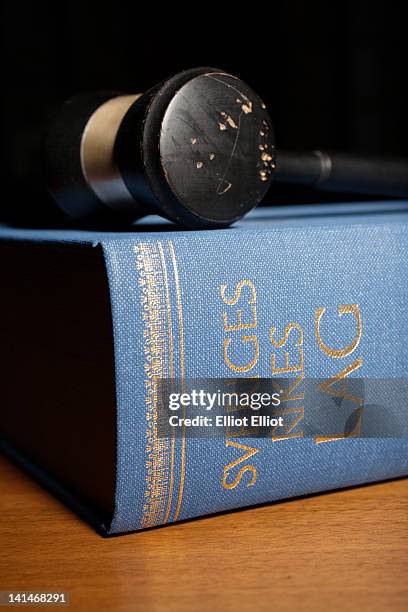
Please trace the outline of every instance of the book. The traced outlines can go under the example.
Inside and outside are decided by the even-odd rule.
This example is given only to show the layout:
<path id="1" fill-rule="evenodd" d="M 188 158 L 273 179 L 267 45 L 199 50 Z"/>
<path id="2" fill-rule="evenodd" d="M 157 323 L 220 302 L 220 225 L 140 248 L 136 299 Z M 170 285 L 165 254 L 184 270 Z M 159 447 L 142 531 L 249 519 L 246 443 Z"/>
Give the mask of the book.
<path id="1" fill-rule="evenodd" d="M 261 208 L 228 230 L 182 231 L 156 218 L 147 218 L 126 231 L 35 230 L 1 227 L 0 251 L 3 264 L 0 309 L 3 402 L 0 426 L 1 448 L 105 536 L 146 528 L 218 512 L 380 480 L 408 475 L 407 402 L 408 342 L 408 202 L 375 202 L 343 205 Z M 191 388 L 191 380 L 217 384 L 233 380 L 288 382 L 292 389 L 279 390 L 281 401 L 275 412 L 285 419 L 261 435 L 240 434 L 226 426 L 211 435 L 192 434 L 185 422 L 172 432 L 159 430 L 158 415 L 163 406 L 158 390 L 162 381 L 174 382 L 179 390 Z M 348 428 L 320 433 L 313 429 L 314 399 L 323 395 L 326 413 L 337 414 L 336 407 L 351 406 Z M 371 428 L 373 407 L 381 410 L 380 427 Z M 304 397 L 309 385 L 320 395 Z"/>

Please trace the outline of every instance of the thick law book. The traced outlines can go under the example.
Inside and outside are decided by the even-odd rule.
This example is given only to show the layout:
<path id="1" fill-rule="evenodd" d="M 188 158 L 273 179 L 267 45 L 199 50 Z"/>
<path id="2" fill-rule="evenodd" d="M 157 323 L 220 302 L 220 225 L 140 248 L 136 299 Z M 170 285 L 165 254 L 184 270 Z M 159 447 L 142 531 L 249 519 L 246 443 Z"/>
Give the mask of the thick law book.
<path id="1" fill-rule="evenodd" d="M 0 311 L 2 371 L 1 448 L 104 534 L 116 534 L 280 499 L 408 475 L 407 407 L 404 382 L 408 377 L 408 203 L 380 202 L 369 204 L 260 209 L 233 228 L 213 231 L 181 231 L 151 218 L 125 232 L 14 229 L 6 226 L 0 229 L 0 250 L 2 266 Z M 187 389 L 191 380 L 214 381 L 244 379 L 277 381 L 281 397 L 275 414 L 284 419 L 258 437 L 226 427 L 213 435 L 192 434 L 186 422 L 166 433 L 159 428 L 161 381 L 175 381 L 180 389 Z M 327 411 L 333 413 L 347 403 L 353 406 L 347 427 L 318 434 L 308 418 L 315 408 L 306 392 L 312 382 L 327 401 Z M 369 417 L 375 406 L 382 414 L 374 429 Z"/>

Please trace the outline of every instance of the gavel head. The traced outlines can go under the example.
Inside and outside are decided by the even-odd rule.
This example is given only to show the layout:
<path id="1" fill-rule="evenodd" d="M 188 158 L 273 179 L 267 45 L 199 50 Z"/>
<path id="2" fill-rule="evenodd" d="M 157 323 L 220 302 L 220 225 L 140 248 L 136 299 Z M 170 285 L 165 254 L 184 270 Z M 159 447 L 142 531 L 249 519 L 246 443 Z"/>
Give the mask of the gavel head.
<path id="1" fill-rule="evenodd" d="M 230 225 L 257 205 L 266 193 L 274 168 L 274 137 L 272 125 L 264 103 L 250 87 L 234 76 L 213 68 L 197 68 L 180 73 L 154 87 L 143 95 L 131 96 L 111 92 L 78 96 L 67 103 L 50 125 L 45 141 L 46 174 L 50 190 L 57 202 L 70 217 L 82 220 L 124 218 L 132 220 L 145 214 L 155 212 L 186 227 L 221 227 Z"/>

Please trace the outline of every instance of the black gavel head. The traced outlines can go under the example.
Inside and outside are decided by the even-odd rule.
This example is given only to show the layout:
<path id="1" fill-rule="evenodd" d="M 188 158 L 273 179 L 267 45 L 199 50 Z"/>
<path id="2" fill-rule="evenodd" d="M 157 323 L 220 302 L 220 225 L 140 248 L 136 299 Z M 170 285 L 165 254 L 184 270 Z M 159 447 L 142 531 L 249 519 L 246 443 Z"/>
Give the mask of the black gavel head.
<path id="1" fill-rule="evenodd" d="M 274 169 L 274 137 L 272 125 L 264 103 L 244 82 L 219 70 L 208 68 L 199 68 L 181 72 L 141 95 L 122 95 L 117 92 L 79 95 L 66 103 L 50 124 L 44 141 L 46 181 L 53 197 L 68 216 L 82 222 L 102 220 L 125 219 L 130 221 L 149 213 L 156 213 L 187 227 L 226 227 L 256 206 L 265 195 Z"/>

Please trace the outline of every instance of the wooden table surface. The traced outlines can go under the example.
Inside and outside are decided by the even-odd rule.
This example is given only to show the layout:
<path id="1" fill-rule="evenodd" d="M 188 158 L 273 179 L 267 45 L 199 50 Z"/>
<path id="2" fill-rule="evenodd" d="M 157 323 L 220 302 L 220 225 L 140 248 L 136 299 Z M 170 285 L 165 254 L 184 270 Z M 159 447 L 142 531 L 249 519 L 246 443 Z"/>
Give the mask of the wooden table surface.
<path id="1" fill-rule="evenodd" d="M 351 610 L 383 611 L 408 610 L 408 479 L 389 482 L 280 503 L 109 539 L 100 536 L 6 459 L 0 457 L 0 544 L 0 590 L 42 590 L 67 591 L 70 595 L 70 609 L 79 610 L 209 611 L 274 610 Z"/>

